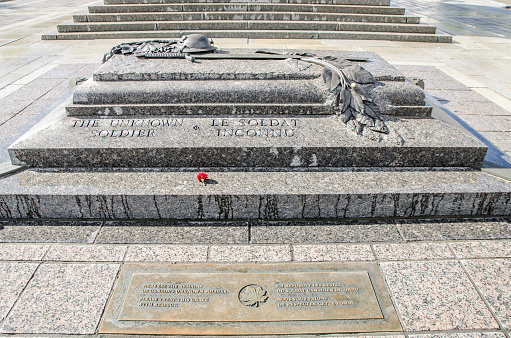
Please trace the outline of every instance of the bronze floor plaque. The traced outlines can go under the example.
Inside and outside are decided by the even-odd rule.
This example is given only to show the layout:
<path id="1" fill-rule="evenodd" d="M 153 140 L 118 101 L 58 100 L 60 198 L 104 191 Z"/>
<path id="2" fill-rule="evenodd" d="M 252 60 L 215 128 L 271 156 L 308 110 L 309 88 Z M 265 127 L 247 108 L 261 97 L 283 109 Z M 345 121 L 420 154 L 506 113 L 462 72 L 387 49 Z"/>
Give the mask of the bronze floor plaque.
<path id="1" fill-rule="evenodd" d="M 376 263 L 330 263 L 308 264 L 304 263 L 256 264 L 190 264 L 184 265 L 152 263 L 146 264 L 125 264 L 99 333 L 187 334 L 233 335 L 238 334 L 274 334 L 399 331 L 401 327 L 384 286 Z"/>

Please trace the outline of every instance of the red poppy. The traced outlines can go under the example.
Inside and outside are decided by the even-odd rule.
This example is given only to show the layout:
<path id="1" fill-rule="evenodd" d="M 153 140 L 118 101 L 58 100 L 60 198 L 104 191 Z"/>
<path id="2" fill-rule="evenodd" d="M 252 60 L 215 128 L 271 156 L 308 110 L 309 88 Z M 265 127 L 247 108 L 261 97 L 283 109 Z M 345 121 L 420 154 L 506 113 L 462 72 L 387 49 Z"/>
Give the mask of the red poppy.
<path id="1" fill-rule="evenodd" d="M 208 175 L 206 173 L 202 172 L 200 172 L 197 176 L 198 181 L 204 184 L 205 184 L 206 180 L 208 179 Z"/>

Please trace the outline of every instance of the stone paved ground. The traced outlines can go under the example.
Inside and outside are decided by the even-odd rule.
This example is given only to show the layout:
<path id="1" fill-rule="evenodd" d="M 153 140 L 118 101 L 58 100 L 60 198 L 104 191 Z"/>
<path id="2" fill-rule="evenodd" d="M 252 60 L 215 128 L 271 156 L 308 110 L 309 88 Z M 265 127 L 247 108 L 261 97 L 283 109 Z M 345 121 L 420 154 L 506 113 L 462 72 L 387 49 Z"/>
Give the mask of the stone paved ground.
<path id="1" fill-rule="evenodd" d="M 405 331 L 400 335 L 416 338 L 495 338 L 508 336 L 511 328 L 511 219 L 474 220 L 456 219 L 452 220 L 393 220 L 374 222 L 347 222 L 288 225 L 245 223 L 200 226 L 188 224 L 90 222 L 81 224 L 56 222 L 0 224 L 0 336 L 51 337 L 61 335 L 96 335 L 105 306 L 123 262 L 278 262 L 371 261 L 379 264 Z M 453 117 L 486 142 L 504 165 L 511 154 L 511 12 L 500 3 L 487 0 L 439 1 L 435 0 L 396 0 L 393 4 L 406 7 L 410 13 L 423 16 L 423 22 L 435 24 L 442 30 L 455 35 L 453 44 L 435 44 L 374 41 L 216 39 L 218 47 L 337 49 L 375 51 L 408 75 L 423 78 L 432 100 L 442 103 L 453 113 Z M 74 87 L 77 79 L 86 78 L 99 66 L 102 54 L 121 41 L 40 41 L 40 35 L 85 9 L 88 2 L 68 0 L 12 0 L 0 3 L 0 163 L 8 160 L 5 149 L 20 134 L 45 114 Z"/>

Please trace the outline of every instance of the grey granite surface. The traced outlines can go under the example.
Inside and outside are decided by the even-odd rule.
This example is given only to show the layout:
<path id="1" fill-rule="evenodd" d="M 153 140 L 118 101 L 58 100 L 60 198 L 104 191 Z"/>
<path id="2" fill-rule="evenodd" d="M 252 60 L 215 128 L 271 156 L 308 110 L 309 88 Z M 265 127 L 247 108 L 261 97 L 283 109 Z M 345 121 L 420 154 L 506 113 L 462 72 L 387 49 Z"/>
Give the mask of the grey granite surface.
<path id="1" fill-rule="evenodd" d="M 224 79 L 302 79 L 320 77 L 323 71 L 321 66 L 298 60 L 218 60 L 200 60 L 200 63 L 194 63 L 181 59 L 140 59 L 133 56 L 117 55 L 103 65 L 94 73 L 93 80 L 98 81 L 151 81 L 174 80 L 201 80 Z M 380 56 L 371 52 L 356 52 L 333 50 L 287 50 L 288 53 L 302 53 L 306 52 L 315 54 L 320 57 L 331 56 L 341 59 L 346 58 L 367 58 L 368 62 L 355 62 L 372 73 L 377 81 L 404 81 L 404 76 Z M 222 49 L 215 52 L 217 54 L 254 55 L 260 58 L 266 54 L 255 53 L 255 49 Z M 278 52 L 282 51 L 270 49 L 269 51 Z M 253 74 L 265 74 L 258 76 Z"/>
<path id="2" fill-rule="evenodd" d="M 119 264 L 43 264 L 39 268 L 22 295 L 11 311 L 0 329 L 1 333 L 31 333 L 48 334 L 52 333 L 75 334 L 91 334 L 95 332 L 115 278 L 119 269 Z"/>
<path id="3" fill-rule="evenodd" d="M 397 220 L 397 226 L 404 238 L 411 241 L 424 240 L 452 240 L 475 239 L 488 239 L 511 238 L 511 223 L 501 219 L 466 219 L 462 221 L 459 219 L 445 220 Z"/>
<path id="4" fill-rule="evenodd" d="M 209 261 L 214 262 L 284 262 L 291 261 L 291 255 L 290 246 L 286 245 L 274 245 L 270 246 L 260 245 L 214 245 L 210 247 L 209 257 Z"/>
<path id="5" fill-rule="evenodd" d="M 246 167 L 335 167 L 358 166 L 477 166 L 482 164 L 487 148 L 482 142 L 458 129 L 436 119 L 400 119 L 396 117 L 389 117 L 384 120 L 390 130 L 390 134 L 368 133 L 364 136 L 353 134 L 337 116 L 309 118 L 299 117 L 259 118 L 216 118 L 170 117 L 115 119 L 79 119 L 66 116 L 64 108 L 59 107 L 8 148 L 13 163 L 41 167 Z"/>
<path id="6" fill-rule="evenodd" d="M 10 261 L 37 260 L 41 260 L 49 248 L 49 245 L 33 244 L 0 244 L 0 261 Z"/>
<path id="7" fill-rule="evenodd" d="M 319 245 L 321 244 L 305 245 L 293 245 L 293 253 L 295 261 L 319 262 L 324 261 L 367 261 L 376 260 L 371 249 L 370 245 L 353 245 L 339 244 Z"/>
<path id="8" fill-rule="evenodd" d="M 511 257 L 511 242 L 507 240 L 497 241 L 493 240 L 491 241 L 479 241 L 463 242 L 451 243 L 450 245 L 455 253 L 459 258 L 490 258 L 507 257 Z"/>
<path id="9" fill-rule="evenodd" d="M 88 261 L 95 262 L 108 262 L 123 261 L 128 246 L 98 245 L 71 245 L 65 244 L 63 245 L 53 245 L 44 256 L 43 261 L 71 261 L 84 262 Z"/>
<path id="10" fill-rule="evenodd" d="M 252 243 L 323 243 L 361 242 L 398 241 L 402 239 L 394 224 L 390 222 L 380 221 L 363 221 L 315 222 L 270 222 L 266 221 L 257 223 L 252 225 L 250 230 Z"/>
<path id="11" fill-rule="evenodd" d="M 509 330 L 511 327 L 511 314 L 509 310 L 509 305 L 511 302 L 511 280 L 509 277 L 509 272 L 511 268 L 511 259 L 496 259 L 494 260 L 477 260 L 463 261 L 462 263 L 466 268 L 468 272 L 496 315 L 499 319 L 505 329 Z"/>
<path id="12" fill-rule="evenodd" d="M 220 223 L 221 222 L 208 223 L 184 222 L 175 222 L 171 223 L 163 222 L 146 222 L 107 222 L 100 231 L 96 239 L 96 243 L 155 243 L 194 244 L 203 244 L 216 243 L 227 244 L 248 243 L 248 222 Z"/>
<path id="13" fill-rule="evenodd" d="M 426 331 L 472 329 L 497 329 L 498 325 L 487 308 L 461 267 L 458 262 L 452 261 L 435 262 L 403 262 L 381 263 L 381 267 L 392 294 L 395 306 L 400 314 L 401 322 L 406 331 Z"/>
<path id="14" fill-rule="evenodd" d="M 0 321 L 4 319 L 32 276 L 39 264 L 37 263 L 25 263 L 3 262 L 0 265 Z"/>
<path id="15" fill-rule="evenodd" d="M 42 243 L 49 242 L 92 243 L 94 240 L 103 222 L 84 221 L 80 221 L 0 221 L 0 242 L 25 242 Z M 49 209 L 55 211 L 64 206 L 61 204 Z"/>
<path id="16" fill-rule="evenodd" d="M 42 172 L 28 170 L 0 180 L 0 218 L 161 219 L 194 219 L 203 220 L 226 219 L 298 219 L 421 216 L 510 215 L 511 184 L 476 171 L 420 171 L 406 170 L 307 172 L 208 172 L 211 183 L 203 187 L 196 179 L 197 172 Z M 421 232 L 428 226 L 411 224 L 403 230 L 406 239 L 424 239 L 439 235 L 434 232 Z M 485 233 L 488 238 L 505 235 L 509 229 L 509 223 L 498 222 L 499 228 L 507 231 L 494 233 L 490 227 Z M 460 239 L 464 232 L 458 231 Z"/>
<path id="17" fill-rule="evenodd" d="M 376 244 L 372 246 L 378 259 L 383 260 L 412 260 L 435 259 L 441 259 L 454 258 L 453 254 L 451 253 L 446 243 L 408 243 L 404 244 Z"/>
<path id="18" fill-rule="evenodd" d="M 199 245 L 195 246 L 175 245 L 131 245 L 129 248 L 125 258 L 126 261 L 161 262 L 204 262 L 207 260 L 208 252 L 208 247 Z"/>

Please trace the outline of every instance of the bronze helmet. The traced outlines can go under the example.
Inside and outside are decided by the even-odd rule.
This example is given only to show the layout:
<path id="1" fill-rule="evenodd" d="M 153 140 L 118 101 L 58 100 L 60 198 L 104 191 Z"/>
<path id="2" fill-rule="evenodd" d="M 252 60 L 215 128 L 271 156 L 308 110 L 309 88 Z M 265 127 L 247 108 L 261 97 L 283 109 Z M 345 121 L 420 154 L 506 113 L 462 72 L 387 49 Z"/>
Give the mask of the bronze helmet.
<path id="1" fill-rule="evenodd" d="M 214 42 L 203 35 L 199 34 L 191 34 L 189 35 L 183 36 L 176 46 L 178 50 L 183 53 L 191 53 L 206 52 L 210 52 L 216 50 L 216 47 L 212 45 Z"/>

